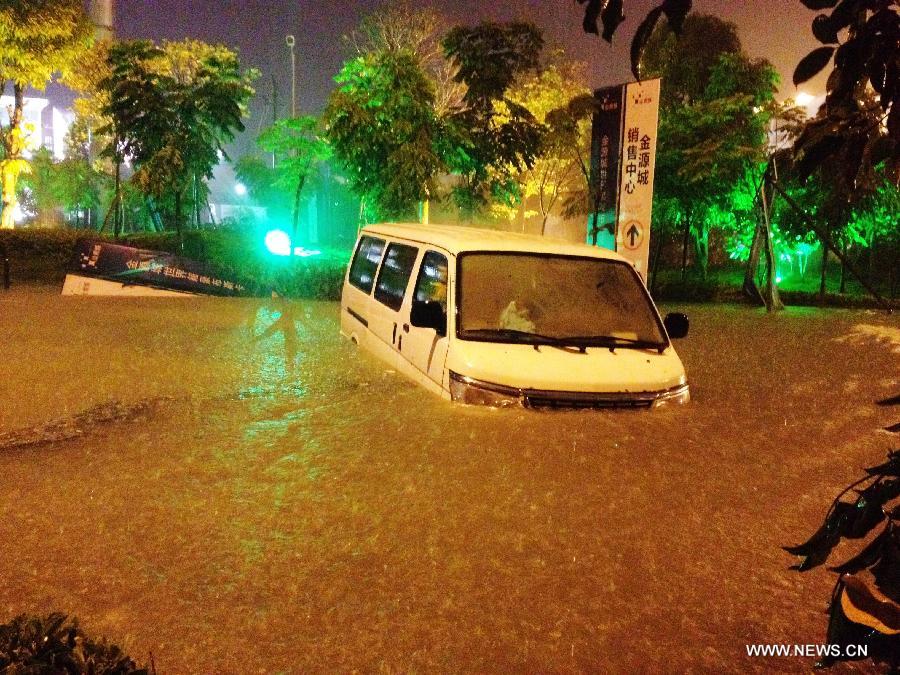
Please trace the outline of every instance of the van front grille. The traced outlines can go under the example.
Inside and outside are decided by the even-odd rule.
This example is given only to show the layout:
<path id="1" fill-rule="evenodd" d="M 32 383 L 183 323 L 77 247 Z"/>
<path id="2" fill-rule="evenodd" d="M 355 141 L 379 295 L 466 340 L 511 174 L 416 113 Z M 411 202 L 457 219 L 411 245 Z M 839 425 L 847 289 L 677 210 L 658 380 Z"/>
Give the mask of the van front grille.
<path id="1" fill-rule="evenodd" d="M 605 409 L 618 408 L 633 409 L 650 408 L 656 398 L 656 394 L 605 394 L 572 392 L 524 391 L 523 400 L 526 407 L 543 408 Z"/>

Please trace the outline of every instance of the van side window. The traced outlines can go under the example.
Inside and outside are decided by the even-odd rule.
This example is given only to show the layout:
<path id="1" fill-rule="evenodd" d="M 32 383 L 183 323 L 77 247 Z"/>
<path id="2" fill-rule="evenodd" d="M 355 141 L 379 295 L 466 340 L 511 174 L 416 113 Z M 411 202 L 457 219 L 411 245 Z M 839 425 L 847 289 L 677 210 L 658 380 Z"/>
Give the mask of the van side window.
<path id="1" fill-rule="evenodd" d="M 414 300 L 422 302 L 438 302 L 446 314 L 447 304 L 448 262 L 445 256 L 434 251 L 428 251 L 424 257 L 420 269 L 414 293 Z"/>
<path id="2" fill-rule="evenodd" d="M 354 286 L 367 293 L 371 292 L 374 282 L 375 275 L 386 241 L 367 236 L 362 236 L 349 272 L 349 282 Z"/>
<path id="3" fill-rule="evenodd" d="M 417 248 L 402 244 L 392 243 L 388 247 L 375 289 L 374 298 L 396 311 L 400 309 L 418 252 Z"/>

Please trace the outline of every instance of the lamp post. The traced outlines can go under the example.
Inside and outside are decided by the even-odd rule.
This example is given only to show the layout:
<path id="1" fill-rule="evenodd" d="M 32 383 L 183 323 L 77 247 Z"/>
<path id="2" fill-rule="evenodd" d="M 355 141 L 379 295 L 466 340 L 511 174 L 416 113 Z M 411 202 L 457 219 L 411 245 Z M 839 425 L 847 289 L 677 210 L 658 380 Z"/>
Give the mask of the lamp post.
<path id="1" fill-rule="evenodd" d="M 296 69 L 295 46 L 295 37 L 289 34 L 286 38 L 286 44 L 290 50 L 291 64 L 291 105 L 292 117 L 296 117 Z"/>

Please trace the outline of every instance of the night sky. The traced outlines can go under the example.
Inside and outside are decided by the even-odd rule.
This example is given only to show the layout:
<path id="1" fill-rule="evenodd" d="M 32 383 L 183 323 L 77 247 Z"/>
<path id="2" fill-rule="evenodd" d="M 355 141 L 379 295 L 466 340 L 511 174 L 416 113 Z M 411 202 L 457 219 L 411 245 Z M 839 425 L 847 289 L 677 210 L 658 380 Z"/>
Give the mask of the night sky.
<path id="1" fill-rule="evenodd" d="M 267 121 L 260 116 L 270 95 L 272 74 L 279 80 L 281 111 L 288 110 L 290 90 L 290 60 L 284 37 L 290 33 L 296 35 L 298 64 L 298 103 L 301 113 L 320 113 L 346 54 L 341 36 L 352 30 L 363 16 L 385 3 L 377 0 L 323 1 L 283 0 L 117 0 L 116 29 L 119 38 L 181 39 L 189 36 L 208 42 L 220 42 L 238 49 L 244 64 L 261 70 L 254 118 L 247 124 L 250 132 Z M 627 50 L 634 30 L 645 15 L 660 0 L 629 0 L 626 4 L 626 21 L 620 28 L 611 47 L 595 36 L 585 35 L 581 29 L 582 7 L 573 0 L 513 0 L 491 3 L 471 0 L 435 1 L 430 3 L 455 23 L 474 23 L 480 20 L 530 19 L 542 29 L 548 42 L 563 46 L 571 58 L 585 61 L 594 87 L 630 80 Z M 809 28 L 814 14 L 796 0 L 694 0 L 695 12 L 712 13 L 737 23 L 744 46 L 751 56 L 765 56 L 771 60 L 782 74 L 782 98 L 795 94 L 789 78 L 797 62 L 816 45 Z M 819 80 L 808 86 L 810 91 L 823 86 Z"/>

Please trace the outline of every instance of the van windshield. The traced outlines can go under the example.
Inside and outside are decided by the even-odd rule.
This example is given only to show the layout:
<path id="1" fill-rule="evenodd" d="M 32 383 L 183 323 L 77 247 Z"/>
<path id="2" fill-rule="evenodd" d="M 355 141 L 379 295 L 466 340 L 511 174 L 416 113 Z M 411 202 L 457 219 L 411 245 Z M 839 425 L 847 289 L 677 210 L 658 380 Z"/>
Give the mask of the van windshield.
<path id="1" fill-rule="evenodd" d="M 650 300 L 635 272 L 627 263 L 619 261 L 556 255 L 496 252 L 471 252 L 460 255 L 458 273 L 458 308 L 457 334 L 460 339 L 510 343 L 545 344 L 582 347 L 591 346 L 662 348 L 668 344 Z"/>

